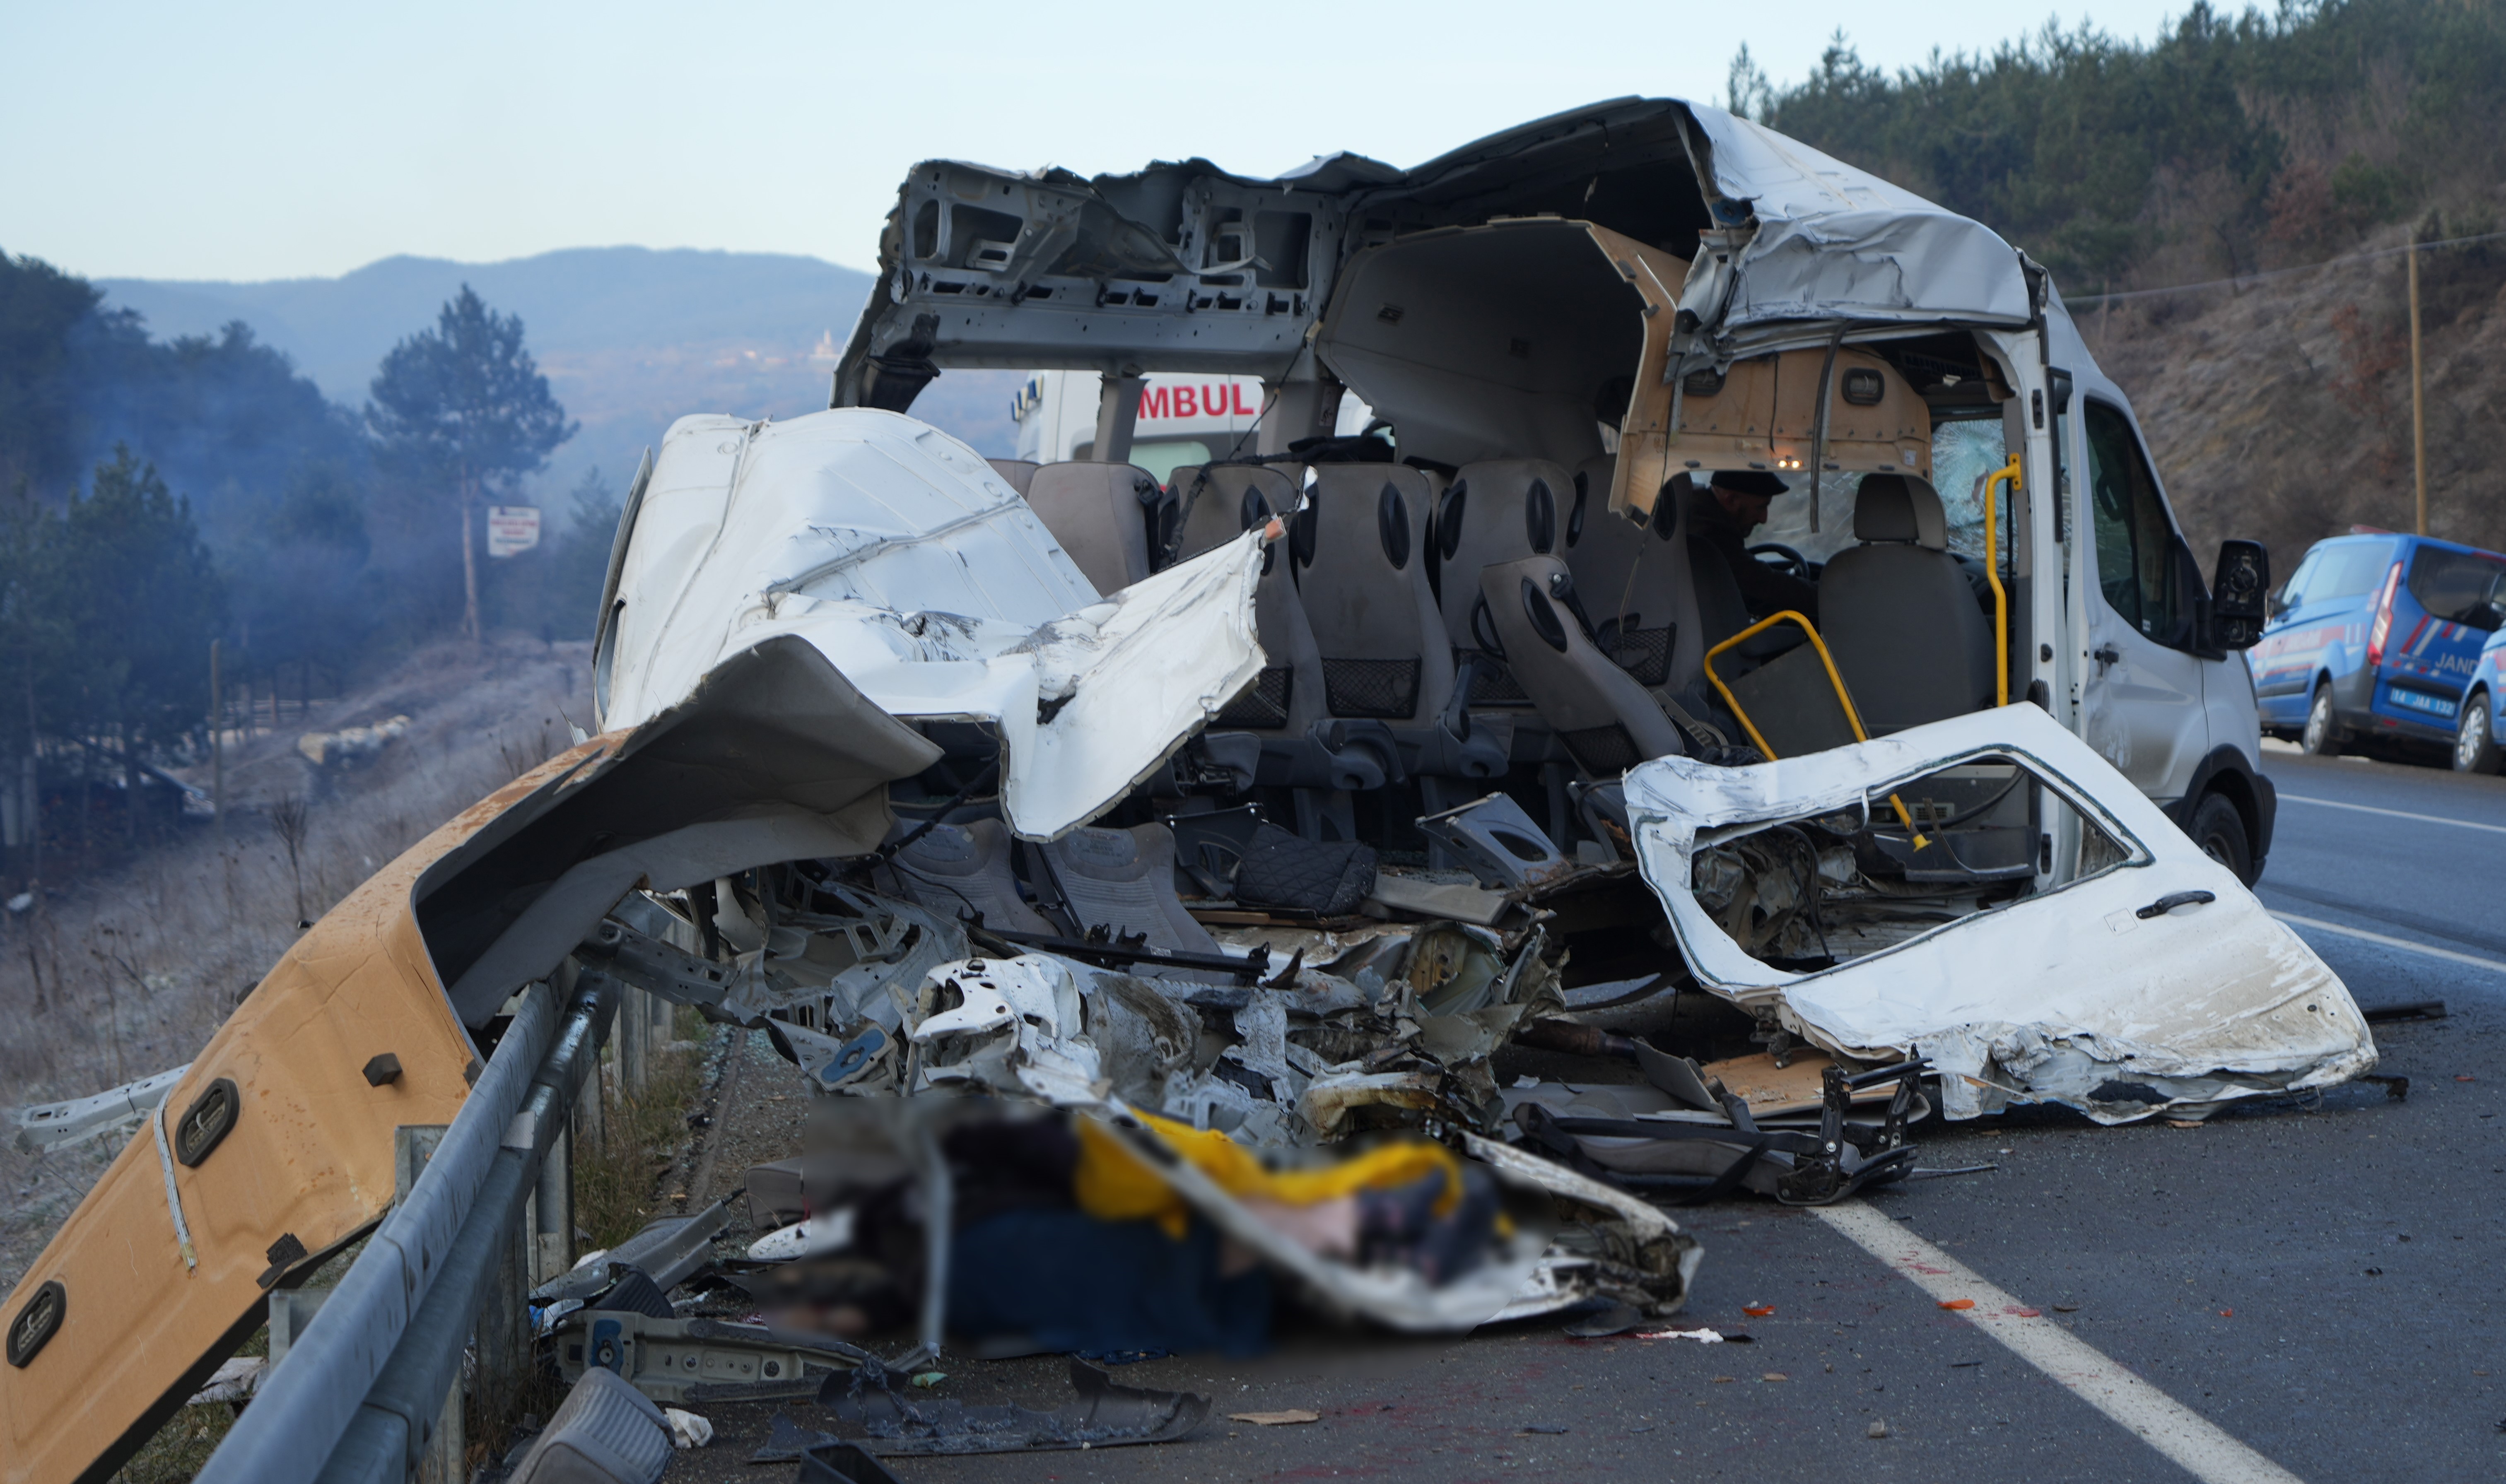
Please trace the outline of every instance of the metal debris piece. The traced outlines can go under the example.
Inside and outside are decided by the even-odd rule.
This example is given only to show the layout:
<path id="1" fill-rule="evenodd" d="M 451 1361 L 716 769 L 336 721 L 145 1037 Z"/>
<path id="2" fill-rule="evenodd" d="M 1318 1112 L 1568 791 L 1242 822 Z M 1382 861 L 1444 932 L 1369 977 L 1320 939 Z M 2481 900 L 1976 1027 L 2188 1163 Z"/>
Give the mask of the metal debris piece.
<path id="1" fill-rule="evenodd" d="M 705 1319 L 664 1320 L 627 1311 L 586 1309 L 567 1316 L 556 1328 L 555 1355 L 560 1373 L 571 1381 L 596 1369 L 614 1372 L 655 1401 L 675 1405 L 811 1396 L 826 1376 L 876 1362 L 866 1352 L 824 1336 Z"/>

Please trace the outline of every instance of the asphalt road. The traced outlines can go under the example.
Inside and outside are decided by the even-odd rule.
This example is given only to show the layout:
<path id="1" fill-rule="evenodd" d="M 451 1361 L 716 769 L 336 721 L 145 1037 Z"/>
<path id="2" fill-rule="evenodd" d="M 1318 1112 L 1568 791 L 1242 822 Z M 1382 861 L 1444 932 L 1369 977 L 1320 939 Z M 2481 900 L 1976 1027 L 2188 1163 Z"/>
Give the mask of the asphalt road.
<path id="1" fill-rule="evenodd" d="M 1483 1331 L 1462 1342 L 1356 1356 L 1327 1345 L 1242 1365 L 1167 1359 L 1123 1369 L 1120 1380 L 1214 1392 L 1221 1413 L 1307 1408 L 1320 1421 L 1277 1428 L 1224 1422 L 1178 1445 L 896 1464 L 907 1480 L 1888 1478 L 1997 1477 L 2031 1480 L 2474 1479 L 2506 1475 L 2506 1357 L 2497 1282 L 2506 1265 L 2498 1200 L 2506 1191 L 2506 925 L 2498 883 L 2506 857 L 2506 780 L 2273 752 L 2266 763 L 2284 800 L 2261 896 L 2274 910 L 2453 954 L 2441 958 L 2316 927 L 2299 928 L 2367 1007 L 2441 998 L 2446 1018 L 2378 1026 L 2382 1070 L 2411 1079 L 2406 1102 L 2370 1085 L 2227 1113 L 2199 1127 L 2100 1128 L 2057 1110 L 1923 1132 L 1926 1166 L 1996 1165 L 1990 1173 L 1909 1184 L 1871 1198 L 1872 1225 L 1917 1235 L 2145 1384 L 2027 1362 L 1817 1215 L 1749 1200 L 1681 1214 L 1706 1246 L 1688 1322 L 1748 1329 L 1750 1345 L 1562 1337 L 1552 1324 Z M 1060 1361 L 951 1365 L 953 1395 L 1057 1405 Z M 2121 1391 L 2198 1418 L 2188 1468 L 2085 1398 Z M 673 1466 L 672 1479 L 780 1477 L 738 1466 L 765 1426 L 760 1407 L 721 1417 L 722 1440 Z"/>

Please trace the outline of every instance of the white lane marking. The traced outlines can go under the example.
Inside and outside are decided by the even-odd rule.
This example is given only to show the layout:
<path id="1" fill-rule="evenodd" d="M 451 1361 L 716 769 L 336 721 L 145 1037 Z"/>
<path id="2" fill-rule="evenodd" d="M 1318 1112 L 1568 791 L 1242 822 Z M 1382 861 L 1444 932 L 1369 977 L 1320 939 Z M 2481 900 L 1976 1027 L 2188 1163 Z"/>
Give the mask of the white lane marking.
<path id="1" fill-rule="evenodd" d="M 2023 1317 L 2019 1301 L 1895 1220 L 1857 1199 L 1810 1209 L 1812 1214 L 1939 1301 L 1972 1299 L 1974 1308 L 1956 1312 L 1983 1331 L 2206 1484 L 2303 1484 L 2300 1479 L 2081 1340 L 2048 1317 Z"/>
<path id="2" fill-rule="evenodd" d="M 2328 932 L 2414 953 L 2485 969 L 2506 974 L 2506 962 L 2431 946 L 2411 940 L 2286 912 L 2272 910 L 2271 915 L 2279 920 L 2296 926 Z"/>
<path id="3" fill-rule="evenodd" d="M 2372 806 L 2282 793 L 2278 795 L 2279 801 L 2301 803 L 2348 810 L 2502 834 L 2506 834 L 2506 826 L 2495 825 L 2376 806 Z"/>

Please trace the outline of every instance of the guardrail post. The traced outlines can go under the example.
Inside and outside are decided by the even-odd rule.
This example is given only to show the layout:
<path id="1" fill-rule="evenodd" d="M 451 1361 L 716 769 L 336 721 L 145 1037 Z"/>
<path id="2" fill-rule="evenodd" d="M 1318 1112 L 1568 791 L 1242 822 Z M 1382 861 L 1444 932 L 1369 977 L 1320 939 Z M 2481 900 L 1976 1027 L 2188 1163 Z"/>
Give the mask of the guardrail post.
<path id="1" fill-rule="evenodd" d="M 543 1159 L 531 1210 L 532 1268 L 533 1287 L 568 1271 L 573 1263 L 575 1222 L 571 1175 L 571 1126 L 578 1119 L 569 1117 L 569 1130 L 561 1131 Z"/>
<path id="2" fill-rule="evenodd" d="M 457 1368 L 421 1457 L 416 1484 L 465 1484 L 467 1475 L 463 1383 Z M 395 1206 L 407 1202 L 412 1187 L 447 1133 L 446 1125 L 400 1125 L 394 1132 Z"/>

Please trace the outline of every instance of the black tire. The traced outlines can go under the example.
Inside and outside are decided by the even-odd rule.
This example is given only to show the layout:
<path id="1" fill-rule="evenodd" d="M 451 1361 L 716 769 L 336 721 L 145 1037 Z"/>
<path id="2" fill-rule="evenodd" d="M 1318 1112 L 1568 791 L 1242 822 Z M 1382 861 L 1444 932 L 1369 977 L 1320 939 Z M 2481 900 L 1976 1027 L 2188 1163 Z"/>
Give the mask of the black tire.
<path id="1" fill-rule="evenodd" d="M 2327 758 L 2339 756 L 2343 749 L 2342 731 L 2334 705 L 2331 688 L 2328 682 L 2319 684 L 2313 692 L 2307 720 L 2300 736 L 2300 749 L 2308 755 Z"/>
<path id="2" fill-rule="evenodd" d="M 2474 691 L 2463 703 L 2457 722 L 2457 733 L 2452 755 L 2452 765 L 2456 771 L 2495 776 L 2506 761 L 2506 753 L 2502 753 L 2490 720 L 2490 700 L 2486 691 Z"/>
<path id="3" fill-rule="evenodd" d="M 2253 886 L 2254 876 L 2249 839 L 2243 818 L 2232 800 L 2217 793 L 2204 795 L 2194 813 L 2189 835 L 2207 857 L 2230 868 L 2247 887 Z"/>

